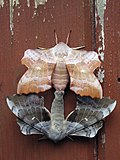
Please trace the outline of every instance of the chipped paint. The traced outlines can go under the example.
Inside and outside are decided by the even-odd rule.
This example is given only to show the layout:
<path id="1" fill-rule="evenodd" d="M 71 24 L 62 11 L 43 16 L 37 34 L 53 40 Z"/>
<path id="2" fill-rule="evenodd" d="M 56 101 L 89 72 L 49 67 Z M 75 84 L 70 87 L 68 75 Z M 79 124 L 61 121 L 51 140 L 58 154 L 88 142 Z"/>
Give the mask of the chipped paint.
<path id="1" fill-rule="evenodd" d="M 95 12 L 95 16 L 96 28 L 99 27 L 100 27 L 101 30 L 99 32 L 98 39 L 99 43 L 97 44 L 99 44 L 98 49 L 98 54 L 102 62 L 103 60 L 104 62 L 104 55 L 105 45 L 105 41 L 104 26 L 104 16 L 106 8 L 106 0 L 100 0 L 102 1 L 96 0 L 95 3 L 95 8 L 96 6 Z M 103 83 L 105 75 L 104 76 L 105 70 L 104 72 L 103 66 L 101 66 L 98 71 L 97 76 L 100 82 Z"/>
<path id="2" fill-rule="evenodd" d="M 30 0 L 27 0 L 27 6 L 30 7 Z"/>
<path id="3" fill-rule="evenodd" d="M 101 61 L 104 61 L 104 54 L 103 50 L 102 52 L 103 48 L 104 47 L 100 46 L 98 48 L 98 54 L 100 57 Z"/>
<path id="4" fill-rule="evenodd" d="M 32 20 L 37 14 L 37 9 L 35 9 L 33 13 Z"/>
<path id="5" fill-rule="evenodd" d="M 44 5 L 47 1 L 48 0 L 34 0 L 35 4 L 35 8 L 36 8 L 40 5 Z"/>
<path id="6" fill-rule="evenodd" d="M 0 0 L 0 7 L 3 7 L 4 5 L 4 0 Z"/>
<path id="7" fill-rule="evenodd" d="M 14 6 L 16 6 L 16 8 L 19 4 L 19 0 L 9 0 L 10 10 L 10 27 L 11 35 L 15 34 L 14 33 L 13 31 L 14 25 L 13 20 Z"/>
<path id="8" fill-rule="evenodd" d="M 37 36 L 36 34 L 35 39 L 38 39 L 38 35 Z"/>
<path id="9" fill-rule="evenodd" d="M 96 139 L 94 142 L 94 160 L 98 160 L 98 144 Z"/>
<path id="10" fill-rule="evenodd" d="M 46 21 L 45 16 L 43 19 L 43 23 Z"/>
<path id="11" fill-rule="evenodd" d="M 20 16 L 20 12 L 18 12 L 18 16 Z"/>
<path id="12" fill-rule="evenodd" d="M 9 0 L 10 13 L 9 17 L 10 15 L 10 30 L 12 37 L 14 34 L 14 30 L 13 32 L 14 25 L 13 20 L 14 12 L 14 8 L 18 6 L 19 9 L 21 7 L 17 5 L 20 5 L 19 0 Z M 44 5 L 47 1 L 48 0 L 34 0 L 35 8 L 35 9 L 40 5 Z M 3 7 L 4 7 L 5 0 L 0 0 L 0 8 Z M 26 0 L 27 2 L 27 7 L 30 7 L 30 0 Z M 35 10 L 32 18 L 33 18 L 37 15 L 37 11 Z M 20 14 L 18 11 L 18 16 L 20 16 Z"/>
<path id="13" fill-rule="evenodd" d="M 98 79 L 102 84 L 104 80 L 105 75 L 104 77 L 105 70 L 102 68 L 104 67 L 100 67 L 97 74 Z"/>
<path id="14" fill-rule="evenodd" d="M 96 0 L 95 2 L 96 10 L 95 14 L 96 20 L 95 19 L 96 23 L 96 28 L 98 24 L 101 26 L 101 33 L 100 31 L 99 35 L 98 39 L 99 37 L 99 42 L 101 42 L 101 44 L 102 45 L 98 46 L 98 53 L 102 61 L 104 61 L 104 56 L 105 44 L 104 40 L 105 42 L 104 27 L 104 14 L 106 7 L 106 0 L 100 0 L 102 1 Z"/>
<path id="15" fill-rule="evenodd" d="M 104 144 L 105 144 L 106 140 L 105 133 L 102 133 L 101 136 L 101 143 Z"/>
<path id="16" fill-rule="evenodd" d="M 52 20 L 54 18 L 52 12 L 51 15 Z"/>

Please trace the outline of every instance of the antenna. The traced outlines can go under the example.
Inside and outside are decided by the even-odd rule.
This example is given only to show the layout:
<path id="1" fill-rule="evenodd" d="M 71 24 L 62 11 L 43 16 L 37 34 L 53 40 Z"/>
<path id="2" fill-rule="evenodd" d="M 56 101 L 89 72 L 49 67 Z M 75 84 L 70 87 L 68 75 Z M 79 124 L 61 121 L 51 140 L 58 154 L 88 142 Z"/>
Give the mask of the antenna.
<path id="1" fill-rule="evenodd" d="M 55 42 L 57 45 L 58 43 L 58 38 L 55 28 L 54 30 Z"/>
<path id="2" fill-rule="evenodd" d="M 70 37 L 70 33 L 71 35 L 72 30 L 70 30 L 67 36 L 66 41 L 66 43 L 67 45 Z"/>

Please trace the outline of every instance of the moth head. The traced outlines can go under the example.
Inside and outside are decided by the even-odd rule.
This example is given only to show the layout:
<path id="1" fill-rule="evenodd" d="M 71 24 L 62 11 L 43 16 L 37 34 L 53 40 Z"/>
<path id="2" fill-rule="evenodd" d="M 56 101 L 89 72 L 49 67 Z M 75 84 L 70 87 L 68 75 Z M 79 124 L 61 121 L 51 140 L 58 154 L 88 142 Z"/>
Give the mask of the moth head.
<path id="1" fill-rule="evenodd" d="M 61 58 L 66 57 L 68 56 L 68 52 L 70 48 L 69 47 L 68 45 L 63 42 L 61 42 L 57 44 L 53 49 L 55 57 L 63 57 Z"/>

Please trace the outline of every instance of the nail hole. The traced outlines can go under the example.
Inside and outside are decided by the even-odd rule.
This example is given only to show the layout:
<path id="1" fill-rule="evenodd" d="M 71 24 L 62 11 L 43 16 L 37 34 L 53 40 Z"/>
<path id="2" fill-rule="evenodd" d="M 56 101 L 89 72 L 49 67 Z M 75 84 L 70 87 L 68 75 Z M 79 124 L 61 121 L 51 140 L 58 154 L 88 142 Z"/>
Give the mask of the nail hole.
<path id="1" fill-rule="evenodd" d="M 119 76 L 117 80 L 118 80 L 119 83 L 120 81 L 120 77 Z"/>

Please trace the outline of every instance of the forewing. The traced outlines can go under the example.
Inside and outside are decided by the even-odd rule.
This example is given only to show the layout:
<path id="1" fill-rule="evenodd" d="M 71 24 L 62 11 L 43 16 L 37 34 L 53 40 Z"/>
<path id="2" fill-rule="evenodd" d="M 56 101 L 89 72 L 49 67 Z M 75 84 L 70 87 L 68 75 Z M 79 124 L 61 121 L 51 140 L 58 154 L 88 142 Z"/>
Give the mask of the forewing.
<path id="1" fill-rule="evenodd" d="M 22 59 L 21 58 L 21 63 L 25 65 L 25 66 L 29 68 L 33 66 L 39 59 L 44 60 L 46 62 L 51 63 L 55 63 L 54 54 L 53 56 L 53 51 L 52 47 L 51 49 L 47 49 L 40 48 L 36 49 L 27 49 L 24 53 L 24 55 Z"/>
<path id="2" fill-rule="evenodd" d="M 44 107 L 44 98 L 39 96 L 35 94 L 30 94 L 28 95 L 14 95 L 10 97 L 7 98 L 7 102 L 8 106 L 11 110 L 18 118 L 18 123 L 20 127 L 22 133 L 25 134 L 43 134 L 48 130 L 50 122 L 50 114 L 48 110 Z"/>
<path id="3" fill-rule="evenodd" d="M 25 52 L 24 57 L 22 59 L 22 64 L 25 64 L 28 68 L 28 69 L 24 75 L 23 75 L 19 81 L 17 89 L 17 93 L 20 94 L 24 93 L 25 94 L 32 93 L 36 93 L 43 92 L 51 88 L 51 76 L 53 72 L 56 62 L 54 55 L 52 52 L 53 51 L 52 48 L 50 49 L 39 49 L 33 50 L 29 49 L 26 51 Z"/>
<path id="4" fill-rule="evenodd" d="M 43 92 L 50 89 L 51 87 L 51 79 L 52 71 L 54 67 L 54 65 L 50 65 L 44 61 L 40 59 L 41 60 L 39 60 L 30 68 L 28 68 L 28 70 L 26 72 L 21 78 L 18 84 L 17 89 L 17 93 L 20 94 L 24 93 L 25 94 L 32 93 L 36 93 Z"/>
<path id="5" fill-rule="evenodd" d="M 98 67 L 100 67 L 101 63 L 101 62 L 98 57 L 98 54 L 96 52 L 92 51 L 86 52 L 88 51 L 83 51 L 82 53 L 81 51 L 81 56 L 83 60 L 83 62 L 87 65 L 91 72 L 92 72 Z"/>
<path id="6" fill-rule="evenodd" d="M 98 67 L 99 67 L 101 62 L 100 61 L 96 52 L 92 51 L 88 52 L 84 50 L 78 50 L 70 49 L 69 52 L 68 56 L 66 59 L 66 63 L 67 67 L 70 77 L 70 89 L 76 93 L 82 96 L 90 96 L 93 98 L 102 98 L 102 88 L 98 80 L 94 74 L 93 71 Z"/>
<path id="7" fill-rule="evenodd" d="M 23 133 L 25 135 L 38 134 L 42 134 L 42 132 L 30 125 L 19 119 L 17 119 L 17 124 L 19 125 L 21 133 Z"/>
<path id="8" fill-rule="evenodd" d="M 70 73 L 71 77 L 70 75 L 70 89 L 81 96 L 91 96 L 93 98 L 102 98 L 102 88 L 98 80 L 95 76 L 90 70 L 84 62 L 80 62 L 80 63 L 75 64 L 72 72 L 72 74 Z"/>
<path id="9" fill-rule="evenodd" d="M 42 49 L 34 49 L 36 50 L 32 49 L 27 49 L 24 53 L 24 55 L 22 59 L 21 58 L 21 63 L 25 65 L 25 66 L 29 68 L 33 66 L 32 65 L 40 59 L 42 55 Z"/>
<path id="10" fill-rule="evenodd" d="M 100 61 L 97 53 L 93 51 L 89 51 L 89 52 L 84 50 L 70 49 L 69 52 L 68 56 L 66 58 L 66 62 L 68 69 L 71 75 L 73 73 L 74 65 L 78 64 L 76 63 L 81 63 L 81 62 L 85 63 L 92 73 L 97 67 L 100 67 L 101 63 Z"/>
<path id="11" fill-rule="evenodd" d="M 102 127 L 102 123 L 101 120 L 103 119 L 111 113 L 114 109 L 116 105 L 116 101 L 108 98 L 99 99 L 97 98 L 85 97 L 87 96 L 81 97 L 79 96 L 77 100 L 77 105 L 75 110 L 69 114 L 67 118 L 66 119 L 68 123 L 68 127 L 67 130 L 69 135 L 80 136 L 94 137 L 97 133 L 98 130 Z"/>

